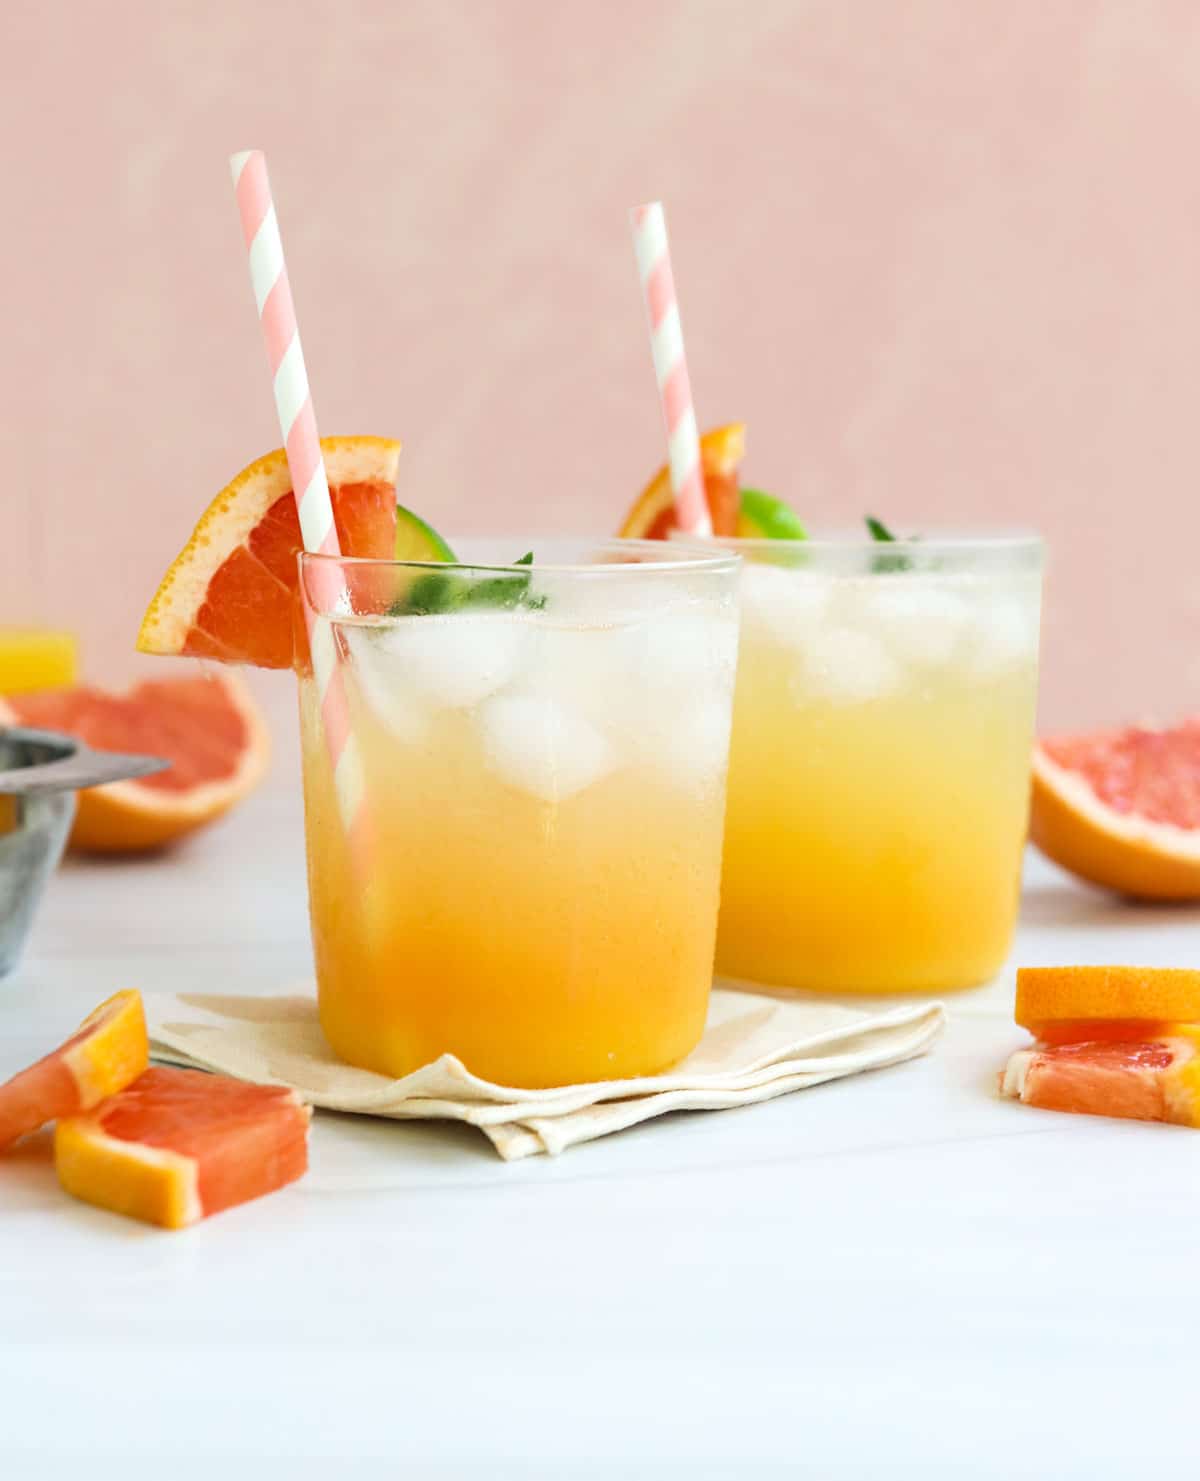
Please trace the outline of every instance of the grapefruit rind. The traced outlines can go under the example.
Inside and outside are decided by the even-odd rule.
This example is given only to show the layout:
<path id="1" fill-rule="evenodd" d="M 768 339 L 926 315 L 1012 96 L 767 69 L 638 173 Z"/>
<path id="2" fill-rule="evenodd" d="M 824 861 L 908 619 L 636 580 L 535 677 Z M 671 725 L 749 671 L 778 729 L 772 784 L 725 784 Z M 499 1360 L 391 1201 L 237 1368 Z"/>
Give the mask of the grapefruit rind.
<path id="1" fill-rule="evenodd" d="M 92 1109 L 106 1098 L 126 1088 L 146 1070 L 150 1053 L 140 993 L 128 989 L 112 996 L 97 1008 L 65 1043 L 0 1086 L 0 1151 L 51 1121 Z"/>
<path id="2" fill-rule="evenodd" d="M 1161 1025 L 1171 1023 L 1200 1023 L 1200 971 L 1191 969 L 1124 966 L 1068 966 L 1056 967 L 1020 968 L 1017 973 L 1015 1021 L 1041 1038 L 1053 1031 L 1056 1024 L 1116 1022 L 1131 1025 L 1142 1023 L 1150 1035 Z"/>
<path id="3" fill-rule="evenodd" d="M 180 1229 L 204 1217 L 198 1190 L 198 1170 L 196 1160 L 162 1148 L 144 1146 L 107 1135 L 90 1117 L 77 1117 L 59 1121 L 55 1130 L 54 1152 L 57 1175 L 64 1190 L 84 1202 L 164 1228 Z"/>
<path id="4" fill-rule="evenodd" d="M 737 472 L 745 452 L 746 428 L 744 423 L 735 423 L 709 430 L 700 439 L 702 469 L 705 479 L 733 478 Z M 645 538 L 662 514 L 671 507 L 673 500 L 668 465 L 663 465 L 645 487 L 630 509 L 618 532 L 620 538 Z M 716 533 L 733 534 L 731 530 Z"/>
<path id="5" fill-rule="evenodd" d="M 137 990 L 124 990 L 113 995 L 89 1015 L 80 1026 L 81 1037 L 64 1049 L 63 1058 L 79 1089 L 79 1110 L 88 1110 L 107 1097 L 122 1090 L 144 1072 L 149 1062 L 148 1038 L 143 1003 Z"/>
<path id="6" fill-rule="evenodd" d="M 307 1132 L 312 1112 L 289 1087 L 257 1084 L 194 1070 L 155 1067 L 87 1113 L 59 1120 L 55 1136 L 55 1159 L 60 1183 L 67 1192 L 95 1206 L 174 1230 L 274 1191 L 299 1178 L 307 1170 Z"/>
<path id="7" fill-rule="evenodd" d="M 165 792 L 130 779 L 80 793 L 70 839 L 71 849 L 96 854 L 134 852 L 155 848 L 225 814 L 257 786 L 267 771 L 271 753 L 270 735 L 265 721 L 243 680 L 232 671 L 212 668 L 208 676 L 222 684 L 226 695 L 246 727 L 246 743 L 234 773 L 220 779 L 190 788 L 185 792 Z"/>
<path id="8" fill-rule="evenodd" d="M 1105 803 L 1082 776 L 1056 763 L 1039 743 L 1034 750 L 1032 770 L 1033 783 L 1030 834 L 1037 847 L 1058 865 L 1094 884 L 1131 897 L 1153 900 L 1200 900 L 1200 831 L 1152 820 L 1133 812 L 1120 812 Z"/>
<path id="9" fill-rule="evenodd" d="M 182 653 L 214 576 L 231 556 L 244 545 L 272 506 L 292 488 L 285 450 L 278 449 L 254 461 L 215 497 L 195 528 L 186 546 L 169 568 L 142 621 L 136 645 L 139 651 L 162 656 Z M 399 441 L 369 436 L 322 438 L 321 445 L 330 486 L 380 480 L 395 485 L 400 451 Z"/>
<path id="10" fill-rule="evenodd" d="M 132 779 L 80 791 L 69 841 L 72 850 L 94 854 L 124 854 L 157 848 L 223 815 L 258 785 L 267 770 L 271 752 L 270 736 L 266 723 L 246 684 L 233 670 L 210 666 L 206 679 L 221 686 L 223 697 L 237 713 L 245 729 L 245 739 L 235 770 L 220 778 L 181 790 L 167 790 Z M 22 700 L 18 697 L 10 705 L 0 698 L 0 724 L 29 723 L 22 713 Z M 35 723 L 75 733 L 74 722 L 67 712 L 59 723 L 51 710 L 35 716 Z M 68 706 L 72 690 L 60 692 Z M 42 707 L 50 696 L 36 696 Z"/>

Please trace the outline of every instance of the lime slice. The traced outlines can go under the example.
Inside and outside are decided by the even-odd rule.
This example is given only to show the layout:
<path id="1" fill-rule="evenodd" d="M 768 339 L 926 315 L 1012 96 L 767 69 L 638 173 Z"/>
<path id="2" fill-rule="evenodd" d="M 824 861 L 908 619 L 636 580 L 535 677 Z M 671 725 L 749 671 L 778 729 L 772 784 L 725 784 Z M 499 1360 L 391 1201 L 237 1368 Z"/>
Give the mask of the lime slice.
<path id="1" fill-rule="evenodd" d="M 396 530 L 394 559 L 398 561 L 456 562 L 456 557 L 446 541 L 426 522 L 405 507 L 396 505 Z"/>
<path id="2" fill-rule="evenodd" d="M 781 500 L 761 490 L 743 488 L 740 493 L 740 504 L 736 528 L 736 537 L 794 540 L 807 539 L 807 533 L 803 523 L 791 508 Z"/>

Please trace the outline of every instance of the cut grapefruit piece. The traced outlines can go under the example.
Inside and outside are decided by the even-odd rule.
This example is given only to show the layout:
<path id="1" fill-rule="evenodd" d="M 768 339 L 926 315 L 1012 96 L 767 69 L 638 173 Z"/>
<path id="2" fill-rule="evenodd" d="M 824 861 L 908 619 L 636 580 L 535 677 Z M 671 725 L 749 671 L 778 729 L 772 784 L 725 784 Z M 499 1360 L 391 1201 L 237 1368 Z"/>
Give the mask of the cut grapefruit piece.
<path id="1" fill-rule="evenodd" d="M 1034 749 L 1030 832 L 1033 840 L 1049 858 L 1084 879 L 1124 895 L 1151 900 L 1200 900 L 1200 719 L 1190 719 L 1166 730 L 1141 727 L 1041 740 Z"/>
<path id="2" fill-rule="evenodd" d="M 708 431 L 700 438 L 701 458 L 706 494 L 714 536 L 732 536 L 736 533 L 740 500 L 738 475 L 745 448 L 745 424 L 737 423 Z M 665 464 L 644 489 L 628 513 L 619 531 L 622 538 L 667 539 L 672 531 L 679 528 L 670 484 L 669 469 Z"/>
<path id="3" fill-rule="evenodd" d="M 1039 1108 L 1128 1119 L 1167 1122 L 1191 1126 L 1200 1126 L 1200 1029 L 1187 1025 L 1171 1025 L 1163 1032 L 1125 1040 L 1111 1039 L 1040 1045 L 1014 1052 L 1000 1078 L 1001 1094 Z"/>
<path id="4" fill-rule="evenodd" d="M 77 850 L 101 853 L 133 852 L 158 847 L 219 817 L 258 783 L 265 770 L 270 751 L 266 724 L 242 680 L 232 672 L 214 668 L 205 673 L 143 682 L 121 696 L 89 686 L 0 699 L 0 721 L 68 732 L 100 750 L 152 753 L 172 762 L 165 771 L 80 792 L 70 842 Z"/>
<path id="5" fill-rule="evenodd" d="M 87 1111 L 136 1080 L 147 1069 L 149 1049 L 143 1007 L 139 992 L 125 989 L 109 998 L 85 1019 L 76 1033 L 56 1050 L 0 1086 L 0 1151 L 48 1122 Z"/>
<path id="6" fill-rule="evenodd" d="M 55 1164 L 62 1187 L 79 1200 L 173 1230 L 282 1187 L 302 1176 L 307 1167 L 307 1131 L 311 1113 L 293 1089 L 252 1084 L 195 1070 L 151 1068 L 132 1084 L 87 1114 L 59 1120 L 55 1134 Z"/>
<path id="7" fill-rule="evenodd" d="M 1200 971 L 1191 969 L 1124 966 L 1067 966 L 1018 969 L 1014 1020 L 1040 1040 L 1059 1043 L 1095 1039 L 1128 1039 L 1142 1037 L 1157 1026 L 1174 1023 L 1200 1023 Z"/>
<path id="8" fill-rule="evenodd" d="M 136 645 L 142 652 L 163 655 L 192 655 L 273 668 L 290 668 L 293 663 L 293 605 L 298 582 L 297 555 L 303 545 L 285 452 L 280 448 L 248 466 L 212 501 L 184 549 L 167 572 L 144 617 Z M 392 560 L 396 539 L 395 490 L 400 444 L 385 438 L 357 436 L 325 438 L 321 441 L 342 555 Z"/>

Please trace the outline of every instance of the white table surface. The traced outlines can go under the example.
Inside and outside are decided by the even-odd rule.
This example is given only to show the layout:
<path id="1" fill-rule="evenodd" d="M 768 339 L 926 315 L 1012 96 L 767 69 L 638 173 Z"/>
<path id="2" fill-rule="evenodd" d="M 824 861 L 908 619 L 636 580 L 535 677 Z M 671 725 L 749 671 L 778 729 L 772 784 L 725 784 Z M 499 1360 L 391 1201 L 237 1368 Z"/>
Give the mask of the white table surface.
<path id="1" fill-rule="evenodd" d="M 74 1203 L 59 1192 L 42 1138 L 0 1164 L 0 1478 L 87 1475 L 229 1475 L 473 1477 L 810 1476 L 1135 1476 L 1193 1456 L 1200 1357 L 1200 1136 L 1185 1130 L 1041 1113 L 997 1100 L 993 1075 L 1023 1035 L 1011 1025 L 1011 978 L 952 1001 L 949 1033 L 929 1058 L 737 1112 L 681 1114 L 564 1154 L 505 1166 L 473 1129 L 316 1115 L 310 1175 L 289 1190 L 171 1235 Z M 113 989 L 279 991 L 309 973 L 299 804 L 275 789 L 164 862 L 68 865 L 54 882 L 23 967 L 0 986 L 0 1079 L 39 1055 Z M 1015 962 L 1198 962 L 1200 911 L 1121 906 L 1031 859 Z"/>

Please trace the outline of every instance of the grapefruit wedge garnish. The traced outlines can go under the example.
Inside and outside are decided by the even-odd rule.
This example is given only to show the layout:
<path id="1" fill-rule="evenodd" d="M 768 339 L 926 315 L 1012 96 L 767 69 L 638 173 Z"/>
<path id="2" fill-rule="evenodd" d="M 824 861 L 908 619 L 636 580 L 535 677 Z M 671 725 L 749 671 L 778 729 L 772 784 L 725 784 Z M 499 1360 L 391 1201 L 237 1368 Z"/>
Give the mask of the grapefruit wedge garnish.
<path id="1" fill-rule="evenodd" d="M 740 501 L 739 471 L 745 448 L 745 424 L 735 423 L 706 432 L 701 438 L 701 460 L 708 506 L 715 536 L 732 536 L 736 533 Z M 629 511 L 619 531 L 620 536 L 625 538 L 666 539 L 678 526 L 668 470 L 665 464 L 647 485 Z"/>
<path id="2" fill-rule="evenodd" d="M 78 1031 L 56 1050 L 0 1086 L 0 1151 L 51 1121 L 88 1111 L 135 1080 L 148 1068 L 148 1041 L 142 1002 L 138 991 L 126 990 L 113 995 L 84 1020 Z"/>
<path id="3" fill-rule="evenodd" d="M 1167 729 L 1141 727 L 1041 740 L 1035 748 L 1030 832 L 1034 841 L 1048 857 L 1085 880 L 1125 895 L 1152 900 L 1200 899 L 1200 719 L 1192 719 Z"/>
<path id="4" fill-rule="evenodd" d="M 89 1113 L 59 1120 L 55 1134 L 55 1163 L 63 1189 L 85 1202 L 174 1230 L 280 1188 L 300 1177 L 307 1169 L 307 1131 L 311 1113 L 294 1091 L 283 1087 L 257 1085 L 193 1070 L 154 1068 Z"/>
<path id="5" fill-rule="evenodd" d="M 293 661 L 293 602 L 298 582 L 297 555 L 301 547 L 300 527 L 285 454 L 281 448 L 252 463 L 218 494 L 164 578 L 142 622 L 137 647 L 151 654 L 199 656 L 272 668 L 289 668 Z M 340 547 L 343 555 L 391 560 L 395 543 L 395 489 L 400 443 L 386 438 L 359 436 L 321 439 Z"/>
<path id="6" fill-rule="evenodd" d="M 1114 966 L 1020 968 L 1017 979 L 1016 1020 L 1035 1034 L 1039 1042 L 1012 1055 L 999 1081 L 1002 1094 L 1043 1109 L 1200 1126 L 1200 970 Z"/>
<path id="7" fill-rule="evenodd" d="M 102 750 L 150 753 L 170 760 L 169 769 L 147 777 L 80 791 L 70 844 L 80 850 L 105 853 L 131 852 L 156 847 L 219 817 L 261 780 L 270 753 L 266 726 L 243 681 L 230 671 L 215 670 L 141 683 L 122 695 L 86 686 L 0 700 L 0 721 L 64 731 Z"/>

